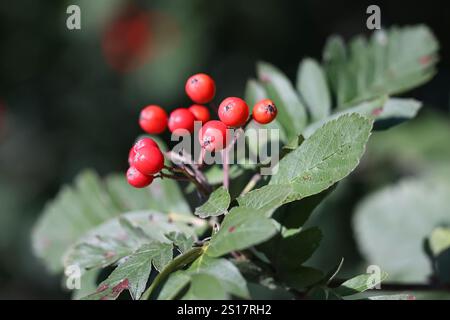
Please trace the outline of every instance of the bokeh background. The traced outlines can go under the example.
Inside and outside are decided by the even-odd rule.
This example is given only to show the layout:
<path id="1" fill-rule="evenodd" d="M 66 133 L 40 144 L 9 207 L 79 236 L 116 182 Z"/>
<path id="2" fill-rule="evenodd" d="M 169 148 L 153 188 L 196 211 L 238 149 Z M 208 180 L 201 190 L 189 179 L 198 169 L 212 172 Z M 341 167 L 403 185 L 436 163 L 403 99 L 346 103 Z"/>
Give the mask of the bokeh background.
<path id="1" fill-rule="evenodd" d="M 301 57 L 310 56 L 319 59 L 326 37 L 337 33 L 348 39 L 353 35 L 370 32 L 366 27 L 366 7 L 373 2 L 361 1 L 296 1 L 234 0 L 220 1 L 192 0 L 156 1 L 96 0 L 46 1 L 0 1 L 0 298 L 17 299 L 69 298 L 69 293 L 62 290 L 60 276 L 50 276 L 32 253 L 30 243 L 30 230 L 45 203 L 56 194 L 61 184 L 68 183 L 83 168 L 93 168 L 101 174 L 126 170 L 128 149 L 140 131 L 137 122 L 140 109 L 147 104 L 156 103 L 169 110 L 189 104 L 184 92 L 184 81 L 193 73 L 206 72 L 212 75 L 218 84 L 217 101 L 226 96 L 242 96 L 248 78 L 254 76 L 256 62 L 262 60 L 273 63 L 293 79 Z M 385 159 L 397 152 L 416 152 L 419 156 L 432 154 L 443 162 L 450 160 L 450 140 L 441 136 L 450 137 L 449 103 L 450 81 L 449 67 L 450 57 L 450 13 L 445 1 L 425 1 L 415 4 L 409 1 L 380 2 L 383 26 L 425 23 L 433 30 L 441 45 L 439 71 L 431 82 L 407 94 L 425 103 L 418 119 L 393 129 L 403 150 L 395 145 L 386 150 L 380 147 L 385 143 L 383 132 L 369 148 L 377 161 L 368 164 L 373 170 L 349 180 L 344 203 L 339 205 L 340 212 L 327 216 L 326 210 L 315 216 L 313 223 L 321 225 L 329 236 L 324 239 L 324 254 L 315 257 L 314 263 L 320 266 L 334 264 L 339 256 L 347 256 L 343 272 L 350 273 L 359 267 L 360 256 L 354 242 L 348 221 L 355 203 L 366 193 L 412 172 L 394 168 L 382 177 L 375 172 L 387 169 Z M 66 7 L 77 3 L 81 8 L 82 30 L 69 31 L 66 27 Z M 414 142 L 421 139 L 427 142 L 426 148 L 418 149 Z"/>

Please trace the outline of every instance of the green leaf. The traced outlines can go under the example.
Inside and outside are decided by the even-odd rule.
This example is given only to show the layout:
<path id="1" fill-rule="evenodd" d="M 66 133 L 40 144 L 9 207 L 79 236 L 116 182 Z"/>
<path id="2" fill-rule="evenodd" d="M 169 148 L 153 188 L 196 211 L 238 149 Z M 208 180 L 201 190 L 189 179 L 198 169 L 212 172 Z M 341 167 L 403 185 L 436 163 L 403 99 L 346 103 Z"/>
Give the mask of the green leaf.
<path id="1" fill-rule="evenodd" d="M 334 289 L 337 294 L 341 296 L 347 296 L 355 294 L 369 290 L 375 287 L 387 278 L 387 273 L 382 272 L 380 276 L 372 274 L 364 274 L 360 275 L 348 280 L 341 284 L 338 288 Z"/>
<path id="2" fill-rule="evenodd" d="M 78 265 L 81 269 L 89 269 L 99 267 L 104 267 L 112 264 L 136 251 L 142 245 L 154 241 L 170 243 L 165 235 L 171 232 L 182 233 L 191 236 L 195 236 L 196 223 L 190 221 L 201 221 L 203 225 L 200 232 L 204 231 L 205 221 L 195 218 L 191 218 L 187 221 L 181 221 L 174 220 L 173 216 L 163 214 L 155 212 L 145 212 L 134 212 L 125 214 L 118 218 L 112 219 L 93 229 L 83 237 L 79 239 L 77 243 L 70 247 L 64 256 L 64 266 Z"/>
<path id="3" fill-rule="evenodd" d="M 330 93 L 325 75 L 319 63 L 313 59 L 307 58 L 302 61 L 299 67 L 297 77 L 297 89 L 304 100 L 310 114 L 313 122 L 320 120 L 328 116 L 331 110 L 331 100 Z"/>
<path id="4" fill-rule="evenodd" d="M 221 284 L 227 293 L 242 298 L 249 298 L 249 295 L 245 280 L 240 273 L 236 266 L 231 262 L 229 260 L 212 258 L 206 255 L 203 255 L 198 259 L 189 267 L 188 272 L 192 274 L 207 274 L 213 276 L 220 281 Z"/>
<path id="5" fill-rule="evenodd" d="M 390 95 L 402 93 L 426 82 L 436 73 L 435 67 L 437 60 L 437 52 L 439 45 L 431 31 L 425 25 L 418 25 L 409 27 L 398 28 L 394 27 L 388 30 L 381 30 L 374 32 L 369 40 L 359 36 L 355 37 L 349 44 L 347 49 L 343 46 L 342 39 L 334 37 L 330 39 L 325 48 L 323 55 L 328 77 L 336 94 L 339 107 L 343 108 L 356 103 L 383 95 Z"/>
<path id="6" fill-rule="evenodd" d="M 308 229 L 296 232 L 286 236 L 281 233 L 269 241 L 263 244 L 263 251 L 270 260 L 271 260 L 272 264 L 276 269 L 285 270 L 293 269 L 300 266 L 309 259 L 318 247 L 322 238 L 322 233 L 318 228 L 314 227 Z"/>
<path id="7" fill-rule="evenodd" d="M 185 300 L 223 300 L 227 298 L 226 292 L 219 280 L 212 276 L 208 274 L 195 274 L 191 276 L 191 284 L 189 290 L 183 298 Z"/>
<path id="8" fill-rule="evenodd" d="M 181 196 L 180 190 L 175 182 L 168 179 L 156 181 L 148 188 L 137 190 L 128 185 L 123 174 L 119 175 L 112 175 L 101 181 L 97 174 L 87 169 L 77 176 L 73 186 L 64 186 L 53 201 L 47 204 L 43 213 L 34 227 L 32 238 L 34 251 L 37 256 L 43 259 L 47 267 L 54 272 L 62 271 L 62 257 L 65 251 L 81 237 L 92 229 L 106 221 L 116 217 L 125 212 L 147 209 L 158 209 L 162 208 L 162 212 L 178 215 L 185 215 L 190 214 L 189 206 Z"/>
<path id="9" fill-rule="evenodd" d="M 231 198 L 227 190 L 223 187 L 220 187 L 214 191 L 209 197 L 209 199 L 201 206 L 195 209 L 195 215 L 196 215 L 202 218 L 206 218 L 212 216 L 218 216 L 226 213 L 228 208 L 230 204 Z"/>
<path id="10" fill-rule="evenodd" d="M 448 196 L 450 192 L 450 185 L 447 179 L 434 177 L 423 178 L 406 179 L 394 185 L 385 188 L 366 197 L 357 207 L 353 222 L 355 235 L 360 251 L 366 259 L 367 263 L 379 265 L 382 269 L 389 273 L 391 281 L 427 283 L 432 270 L 431 265 L 423 249 L 424 241 L 433 230 L 442 225 L 450 225 L 450 218 L 448 211 Z"/>
<path id="11" fill-rule="evenodd" d="M 304 198 L 322 192 L 351 173 L 358 164 L 369 136 L 372 124 L 371 120 L 355 114 L 342 116 L 325 124 L 293 151 L 280 160 L 277 171 L 272 177 L 268 185 L 250 192 L 238 198 L 239 205 L 254 208 L 262 208 L 268 212 L 283 204 Z"/>
<path id="12" fill-rule="evenodd" d="M 194 236 L 188 236 L 184 233 L 176 232 L 171 232 L 167 234 L 166 233 L 167 240 L 168 239 L 173 242 L 175 246 L 179 249 L 180 253 L 184 253 L 190 249 L 191 249 L 196 240 Z"/>
<path id="13" fill-rule="evenodd" d="M 180 295 L 181 291 L 189 285 L 199 285 L 194 283 L 196 280 L 195 275 L 204 274 L 214 278 L 219 283 L 221 288 L 225 291 L 226 296 L 231 295 L 242 298 L 249 298 L 249 295 L 245 279 L 244 279 L 235 265 L 226 259 L 216 259 L 204 255 L 199 258 L 186 270 L 182 271 L 178 271 L 172 274 L 164 285 L 157 299 L 163 300 L 174 299 Z M 189 294 L 188 297 L 181 297 L 185 299 L 189 298 Z"/>
<path id="14" fill-rule="evenodd" d="M 152 243 L 146 244 L 141 247 L 121 264 L 110 274 L 108 278 L 99 285 L 99 288 L 110 287 L 114 287 L 120 284 L 126 284 L 126 289 L 128 289 L 133 299 L 139 299 L 146 286 L 153 264 L 156 270 L 161 271 L 164 266 L 172 259 L 172 244 L 154 242 Z"/>
<path id="15" fill-rule="evenodd" d="M 268 96 L 266 91 L 263 85 L 256 80 L 255 79 L 252 79 L 248 80 L 246 85 L 244 97 L 246 102 L 250 108 L 250 111 L 252 111 L 255 104 L 261 100 L 267 98 Z"/>
<path id="16" fill-rule="evenodd" d="M 234 207 L 225 217 L 222 223 L 220 230 L 212 236 L 210 243 L 205 253 L 213 257 L 218 257 L 233 251 L 247 248 L 251 246 L 256 245 L 270 238 L 275 234 L 276 230 L 275 224 L 260 211 L 253 209 Z"/>
<path id="17" fill-rule="evenodd" d="M 293 188 L 288 184 L 283 185 L 267 185 L 246 194 L 237 198 L 239 206 L 257 209 L 269 213 L 273 210 L 280 206 L 280 204 L 284 203 L 288 196 L 293 192 Z"/>
<path id="18" fill-rule="evenodd" d="M 259 80 L 263 83 L 268 95 L 275 103 L 278 109 L 278 114 L 277 119 L 284 129 L 288 137 L 288 138 L 296 136 L 302 132 L 307 123 L 307 116 L 306 111 L 290 81 L 282 72 L 275 67 L 267 63 L 260 62 L 257 66 L 257 72 Z"/>
<path id="19" fill-rule="evenodd" d="M 414 118 L 416 116 L 422 105 L 419 101 L 413 99 L 391 98 L 389 99 L 383 95 L 382 97 L 367 101 L 339 112 L 337 112 L 326 118 L 311 124 L 307 127 L 303 133 L 305 137 L 309 137 L 319 128 L 324 124 L 341 116 L 346 114 L 357 113 L 361 115 L 374 120 L 375 121 L 374 128 L 376 130 L 389 128 L 407 120 Z"/>
<path id="20" fill-rule="evenodd" d="M 363 153 L 365 144 L 369 137 L 372 124 L 371 121 L 356 114 L 342 116 L 337 119 L 327 123 L 318 130 L 309 138 L 304 141 L 299 148 L 290 153 L 280 161 L 278 172 L 274 175 L 270 181 L 270 185 L 285 184 L 292 184 L 296 192 L 302 197 L 315 194 L 326 189 L 349 174 L 357 165 Z"/>

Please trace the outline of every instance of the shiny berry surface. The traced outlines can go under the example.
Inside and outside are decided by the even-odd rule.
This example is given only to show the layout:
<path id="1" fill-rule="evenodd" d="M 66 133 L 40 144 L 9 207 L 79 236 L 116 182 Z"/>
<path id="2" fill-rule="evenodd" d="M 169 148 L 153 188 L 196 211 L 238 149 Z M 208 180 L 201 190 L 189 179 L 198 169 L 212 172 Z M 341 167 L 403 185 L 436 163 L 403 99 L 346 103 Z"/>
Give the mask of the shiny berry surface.
<path id="1" fill-rule="evenodd" d="M 276 118 L 277 114 L 277 109 L 273 101 L 269 99 L 264 99 L 255 104 L 255 105 L 253 109 L 253 117 L 255 121 L 261 124 L 266 124 L 271 122 Z"/>
<path id="2" fill-rule="evenodd" d="M 208 75 L 203 73 L 199 73 L 192 76 L 188 79 L 185 86 L 185 90 L 190 99 L 196 103 L 200 104 L 204 104 L 210 102 L 214 98 L 216 89 L 214 80 Z"/>
<path id="3" fill-rule="evenodd" d="M 166 111 L 160 107 L 156 105 L 149 105 L 141 111 L 139 119 L 139 123 L 142 129 L 146 132 L 150 134 L 159 134 L 163 132 L 167 127 L 168 117 Z"/>
<path id="4" fill-rule="evenodd" d="M 140 149 L 136 154 L 134 159 L 133 164 L 142 174 L 147 175 L 152 175 L 157 173 L 163 168 L 164 164 L 164 157 L 160 149 L 152 146 L 147 146 L 147 147 Z"/>
<path id="5" fill-rule="evenodd" d="M 188 133 L 192 133 L 194 130 L 194 124 L 195 118 L 193 114 L 187 109 L 183 108 L 178 108 L 173 111 L 170 115 L 168 123 L 169 129 L 173 134 L 183 135 Z"/>
<path id="6" fill-rule="evenodd" d="M 249 108 L 245 101 L 239 98 L 235 97 L 229 97 L 222 101 L 219 107 L 218 112 L 219 117 L 222 122 L 226 125 L 230 127 L 239 127 L 243 126 L 246 122 L 248 118 L 249 114 Z"/>
<path id="7" fill-rule="evenodd" d="M 212 120 L 202 125 L 204 126 L 200 129 L 199 136 L 199 141 L 202 148 L 208 151 L 218 151 L 223 149 L 227 144 L 229 140 L 227 129 L 226 125 L 222 121 Z"/>
<path id="8" fill-rule="evenodd" d="M 137 152 L 141 149 L 146 147 L 151 146 L 159 148 L 158 144 L 152 139 L 148 137 L 144 137 L 136 141 L 133 148 L 134 148 L 135 152 Z"/>
<path id="9" fill-rule="evenodd" d="M 127 170 L 126 177 L 127 175 L 127 180 L 130 185 L 136 188 L 141 188 L 145 187 L 149 185 L 153 182 L 153 176 L 148 176 L 143 174 L 134 167 L 132 166 Z"/>
<path id="10" fill-rule="evenodd" d="M 200 121 L 203 123 L 205 123 L 210 120 L 210 113 L 208 108 L 202 105 L 198 105 L 196 104 L 191 106 L 190 106 L 188 110 L 194 115 L 196 121 Z"/>

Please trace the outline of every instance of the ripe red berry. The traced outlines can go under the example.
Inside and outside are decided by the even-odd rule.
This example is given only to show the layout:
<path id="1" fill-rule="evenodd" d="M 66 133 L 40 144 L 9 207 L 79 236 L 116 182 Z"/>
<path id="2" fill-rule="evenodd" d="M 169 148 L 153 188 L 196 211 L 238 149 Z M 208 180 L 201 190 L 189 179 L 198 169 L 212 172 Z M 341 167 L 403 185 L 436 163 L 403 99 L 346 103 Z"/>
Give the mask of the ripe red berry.
<path id="1" fill-rule="evenodd" d="M 135 167 L 131 166 L 127 171 L 126 176 L 127 174 L 127 180 L 130 185 L 136 188 L 141 188 L 145 187 L 149 185 L 153 182 L 153 176 L 149 176 L 145 175 L 138 171 Z"/>
<path id="2" fill-rule="evenodd" d="M 210 113 L 207 107 L 206 107 L 202 105 L 195 104 L 189 107 L 189 111 L 194 115 L 195 119 L 195 120 L 200 121 L 203 123 L 206 123 L 210 118 Z"/>
<path id="3" fill-rule="evenodd" d="M 134 158 L 133 164 L 142 174 L 147 175 L 152 175 L 157 173 L 163 168 L 164 164 L 164 157 L 162 153 L 159 148 L 152 146 L 148 146 L 141 149 L 137 152 Z"/>
<path id="4" fill-rule="evenodd" d="M 215 83 L 213 79 L 209 76 L 203 73 L 199 73 L 192 76 L 188 79 L 185 86 L 185 90 L 190 99 L 196 103 L 202 104 L 210 102 L 214 97 L 216 88 L 215 87 Z"/>
<path id="5" fill-rule="evenodd" d="M 171 132 L 177 134 L 181 135 L 185 132 L 177 129 L 184 129 L 191 133 L 192 132 L 194 131 L 194 124 L 195 118 L 193 114 L 187 109 L 182 108 L 178 108 L 173 111 L 170 115 L 168 123 L 169 129 Z"/>
<path id="6" fill-rule="evenodd" d="M 142 129 L 146 132 L 150 134 L 157 134 L 161 133 L 165 130 L 167 126 L 168 118 L 166 111 L 160 107 L 156 105 L 149 105 L 142 110 L 140 114 L 139 123 Z"/>
<path id="7" fill-rule="evenodd" d="M 199 132 L 199 141 L 202 148 L 208 151 L 218 151 L 223 149 L 226 145 L 228 141 L 228 134 L 226 125 L 222 121 L 212 120 L 203 125 Z"/>
<path id="8" fill-rule="evenodd" d="M 128 162 L 130 166 L 132 166 L 134 162 L 134 157 L 135 159 L 136 153 L 134 147 L 132 147 L 129 152 L 128 158 Z"/>
<path id="9" fill-rule="evenodd" d="M 273 101 L 269 99 L 264 99 L 255 104 L 255 105 L 253 109 L 253 117 L 255 121 L 261 124 L 265 124 L 269 123 L 275 119 L 277 115 L 277 109 Z"/>
<path id="10" fill-rule="evenodd" d="M 219 107 L 218 112 L 219 117 L 222 122 L 226 125 L 230 127 L 239 127 L 243 126 L 246 122 L 248 118 L 249 114 L 249 108 L 245 101 L 239 98 L 235 97 L 229 97 L 222 101 Z"/>
<path id="11" fill-rule="evenodd" d="M 139 150 L 148 146 L 152 146 L 158 148 L 159 148 L 158 144 L 152 139 L 148 137 L 143 137 L 145 138 L 142 138 L 135 142 L 134 147 L 133 147 L 136 152 L 140 151 Z"/>

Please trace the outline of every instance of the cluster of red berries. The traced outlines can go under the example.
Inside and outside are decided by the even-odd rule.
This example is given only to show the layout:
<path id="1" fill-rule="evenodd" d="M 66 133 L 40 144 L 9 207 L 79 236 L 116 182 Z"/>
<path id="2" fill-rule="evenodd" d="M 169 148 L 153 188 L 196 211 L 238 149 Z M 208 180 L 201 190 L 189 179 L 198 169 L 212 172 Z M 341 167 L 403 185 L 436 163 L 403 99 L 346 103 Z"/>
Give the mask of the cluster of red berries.
<path id="1" fill-rule="evenodd" d="M 192 76 L 186 81 L 185 90 L 190 99 L 195 103 L 188 108 L 179 108 L 172 111 L 169 116 L 164 109 L 156 105 L 149 105 L 140 112 L 139 124 L 144 131 L 150 134 L 159 134 L 165 131 L 167 127 L 173 134 L 180 135 L 194 133 L 194 121 L 200 121 L 202 126 L 199 132 L 199 141 L 203 149 L 210 152 L 222 150 L 229 143 L 227 128 L 237 128 L 245 126 L 249 118 L 249 107 L 245 101 L 236 97 L 228 97 L 220 103 L 218 110 L 218 116 L 220 120 L 210 120 L 210 113 L 208 108 L 203 105 L 212 101 L 215 95 L 216 88 L 214 80 L 210 76 L 201 73 Z M 139 188 L 149 185 L 153 180 L 153 176 L 164 168 L 164 157 L 157 144 L 151 138 L 143 138 L 134 145 L 129 154 L 129 161 L 130 167 L 127 172 L 127 178 L 130 185 Z M 263 99 L 256 104 L 253 109 L 253 118 L 257 123 L 266 124 L 274 120 L 277 114 L 277 108 L 271 99 Z"/>

